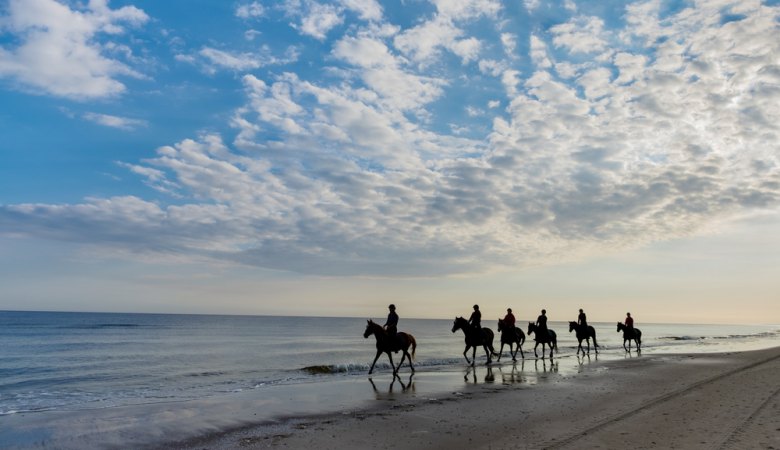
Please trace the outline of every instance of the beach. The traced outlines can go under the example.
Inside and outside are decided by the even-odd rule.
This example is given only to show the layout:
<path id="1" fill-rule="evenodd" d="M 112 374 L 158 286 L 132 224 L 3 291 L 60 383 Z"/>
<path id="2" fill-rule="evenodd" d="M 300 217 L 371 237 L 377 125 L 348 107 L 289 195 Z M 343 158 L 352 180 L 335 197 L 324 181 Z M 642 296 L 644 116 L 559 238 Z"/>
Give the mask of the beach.
<path id="1" fill-rule="evenodd" d="M 779 449 L 780 443 L 780 346 L 764 350 L 710 354 L 678 354 L 628 355 L 623 359 L 598 362 L 594 356 L 579 359 L 582 369 L 573 375 L 555 372 L 555 363 L 530 360 L 523 363 L 523 373 L 534 367 L 541 376 L 530 386 L 504 367 L 500 372 L 477 366 L 472 374 L 476 378 L 487 377 L 487 381 L 467 384 L 464 389 L 436 396 L 379 396 L 371 407 L 307 416 L 291 417 L 281 421 L 242 428 L 165 446 L 182 449 L 282 448 L 299 449 L 507 449 L 565 448 L 706 449 Z"/>

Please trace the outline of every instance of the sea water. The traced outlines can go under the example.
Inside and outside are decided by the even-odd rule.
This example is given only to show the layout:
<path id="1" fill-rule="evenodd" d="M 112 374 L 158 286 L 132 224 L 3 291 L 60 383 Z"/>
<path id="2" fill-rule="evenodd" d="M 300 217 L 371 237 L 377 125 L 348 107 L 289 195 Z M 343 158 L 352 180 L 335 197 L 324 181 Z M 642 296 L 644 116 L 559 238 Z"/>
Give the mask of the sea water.
<path id="1" fill-rule="evenodd" d="M 287 386 L 308 383 L 326 383 L 365 376 L 375 355 L 374 337 L 363 339 L 366 319 L 351 318 L 82 313 L 0 311 L 0 417 L 49 411 L 72 411 L 203 399 L 230 394 L 234 398 L 248 392 L 269 392 Z M 643 351 L 655 353 L 687 353 L 750 350 L 780 345 L 780 325 L 693 325 L 636 323 L 643 333 Z M 452 333 L 452 319 L 402 319 L 399 329 L 414 334 L 418 344 L 415 361 L 418 372 L 460 370 L 465 366 L 463 333 Z M 617 332 L 615 323 L 595 323 L 601 358 L 624 357 L 622 334 Z M 557 332 L 559 352 L 555 358 L 573 358 L 577 346 L 575 334 L 568 331 L 568 323 L 550 322 L 549 327 Z M 391 372 L 387 357 L 382 355 L 377 364 L 376 373 Z M 533 357 L 533 341 L 529 339 L 523 347 L 526 359 Z M 478 364 L 485 363 L 484 351 L 477 351 Z M 499 350 L 500 343 L 496 332 L 495 349 Z M 495 323 L 485 321 L 484 325 L 495 328 Z"/>

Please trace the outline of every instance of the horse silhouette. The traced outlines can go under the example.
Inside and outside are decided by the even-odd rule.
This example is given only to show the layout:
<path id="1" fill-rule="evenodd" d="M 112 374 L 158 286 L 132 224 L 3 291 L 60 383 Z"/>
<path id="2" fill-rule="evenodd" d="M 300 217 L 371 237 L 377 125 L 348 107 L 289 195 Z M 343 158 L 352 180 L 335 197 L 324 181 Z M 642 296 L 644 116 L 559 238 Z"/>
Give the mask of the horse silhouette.
<path id="1" fill-rule="evenodd" d="M 513 361 L 517 361 L 516 356 L 518 349 L 522 357 L 524 360 L 524 354 L 522 350 L 522 345 L 525 341 L 526 337 L 522 330 L 517 327 L 509 327 L 505 324 L 503 319 L 498 319 L 498 326 L 497 330 L 501 333 L 501 345 L 497 360 L 499 362 L 503 352 L 503 349 L 505 344 L 509 346 L 509 351 Z M 513 345 L 515 345 L 515 349 L 513 353 Z"/>
<path id="2" fill-rule="evenodd" d="M 585 352 L 581 345 L 582 341 L 585 340 L 587 345 L 587 353 L 591 352 L 590 351 L 590 338 L 592 338 L 594 343 L 594 351 L 598 354 L 598 345 L 596 341 L 596 333 L 594 327 L 590 326 L 584 326 L 580 325 L 573 321 L 569 321 L 569 332 L 576 331 L 576 336 L 579 343 L 577 351 L 577 355 L 582 349 L 583 355 Z"/>
<path id="3" fill-rule="evenodd" d="M 466 346 L 463 354 L 468 364 L 475 365 L 475 357 L 477 347 L 482 346 L 487 356 L 487 364 L 492 363 L 492 356 L 497 355 L 493 346 L 494 333 L 488 328 L 482 328 L 480 332 L 472 327 L 464 317 L 456 317 L 453 324 L 452 331 L 454 333 L 459 329 L 463 330 L 465 337 L 465 342 Z M 472 360 L 469 360 L 467 353 L 473 347 Z"/>
<path id="4" fill-rule="evenodd" d="M 635 340 L 637 351 L 641 351 L 641 331 L 636 328 L 630 329 L 624 324 L 620 322 L 617 322 L 617 332 L 623 332 L 623 346 L 626 351 L 630 352 L 631 346 L 631 340 Z M 626 347 L 626 342 L 628 342 L 628 347 Z"/>
<path id="5" fill-rule="evenodd" d="M 389 335 L 383 327 L 369 319 L 364 334 L 364 338 L 368 338 L 371 334 L 375 335 L 377 352 L 374 360 L 368 373 L 372 374 L 375 364 L 382 353 L 386 353 L 393 368 L 393 374 L 395 375 L 401 367 L 405 359 L 408 358 L 410 369 L 414 372 L 412 361 L 416 351 L 416 339 L 410 334 L 402 332 L 398 332 L 395 337 Z M 391 352 L 397 352 L 402 350 L 403 354 L 402 359 L 396 368 L 394 364 Z M 411 345 L 413 353 L 409 354 L 408 350 Z"/>
<path id="6" fill-rule="evenodd" d="M 534 354 L 538 359 L 537 349 L 538 345 L 542 343 L 542 352 L 544 357 L 545 349 L 545 345 L 548 345 L 550 349 L 550 358 L 553 359 L 553 349 L 557 350 L 557 337 L 556 333 L 552 330 L 548 329 L 548 333 L 546 335 L 542 335 L 537 332 L 538 328 L 533 322 L 529 322 L 528 327 L 527 333 L 529 336 L 534 333 L 536 334 L 535 339 L 536 343 L 534 347 Z"/>

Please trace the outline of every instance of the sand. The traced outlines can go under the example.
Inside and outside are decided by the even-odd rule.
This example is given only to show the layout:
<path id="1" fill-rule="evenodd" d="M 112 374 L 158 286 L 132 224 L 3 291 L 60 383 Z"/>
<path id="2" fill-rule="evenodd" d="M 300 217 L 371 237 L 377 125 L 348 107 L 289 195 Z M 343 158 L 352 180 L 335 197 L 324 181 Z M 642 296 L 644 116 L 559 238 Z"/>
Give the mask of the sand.
<path id="1" fill-rule="evenodd" d="M 290 418 L 281 422 L 247 427 L 165 447 L 187 449 L 261 449 L 268 448 L 333 450 L 366 449 L 619 449 L 780 449 L 780 347 L 758 351 L 718 354 L 666 355 L 631 355 L 622 360 L 599 361 L 594 357 L 581 359 L 578 373 L 561 374 L 556 371 L 557 362 L 525 361 L 522 371 L 513 371 L 504 366 L 499 370 L 478 368 L 473 374 L 488 380 L 457 391 L 435 396 L 421 395 L 379 395 L 371 408 L 307 417 Z M 404 385 L 406 389 L 414 389 L 413 381 Z M 523 374 L 536 373 L 532 380 Z M 405 389 L 399 383 L 394 389 Z"/>

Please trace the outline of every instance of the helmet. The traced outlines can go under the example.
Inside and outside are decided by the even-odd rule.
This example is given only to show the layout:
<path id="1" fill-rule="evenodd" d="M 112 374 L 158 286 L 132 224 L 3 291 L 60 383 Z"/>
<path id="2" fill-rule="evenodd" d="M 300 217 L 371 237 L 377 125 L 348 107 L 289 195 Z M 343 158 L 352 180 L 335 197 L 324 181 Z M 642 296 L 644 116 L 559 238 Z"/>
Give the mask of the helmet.
<path id="1" fill-rule="evenodd" d="M 509 308 L 506 310 L 511 313 L 513 311 L 511 310 L 513 309 Z"/>
<path id="2" fill-rule="evenodd" d="M 477 310 L 478 308 L 479 310 L 479 307 L 476 303 L 473 307 L 473 309 Z"/>
<path id="3" fill-rule="evenodd" d="M 394 304 L 390 304 L 388 308 L 392 310 L 394 310 L 396 308 Z"/>

